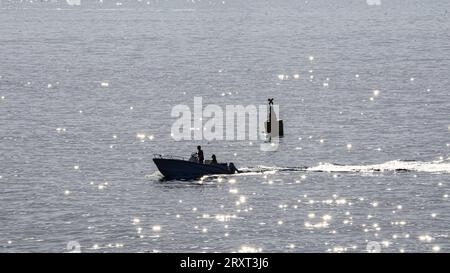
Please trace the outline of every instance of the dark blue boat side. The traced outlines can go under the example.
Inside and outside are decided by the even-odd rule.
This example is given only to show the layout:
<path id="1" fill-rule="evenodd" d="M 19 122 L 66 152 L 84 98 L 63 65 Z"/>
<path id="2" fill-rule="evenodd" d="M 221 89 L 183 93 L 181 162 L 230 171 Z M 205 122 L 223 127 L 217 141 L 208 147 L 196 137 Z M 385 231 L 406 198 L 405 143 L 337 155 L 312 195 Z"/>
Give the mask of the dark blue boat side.
<path id="1" fill-rule="evenodd" d="M 171 179 L 178 178 L 182 179 L 197 178 L 207 175 L 232 174 L 237 171 L 233 163 L 227 164 L 228 163 L 210 164 L 202 164 L 195 162 L 181 159 L 173 158 L 168 158 L 157 155 L 153 160 L 158 169 L 165 178 L 169 178 Z"/>

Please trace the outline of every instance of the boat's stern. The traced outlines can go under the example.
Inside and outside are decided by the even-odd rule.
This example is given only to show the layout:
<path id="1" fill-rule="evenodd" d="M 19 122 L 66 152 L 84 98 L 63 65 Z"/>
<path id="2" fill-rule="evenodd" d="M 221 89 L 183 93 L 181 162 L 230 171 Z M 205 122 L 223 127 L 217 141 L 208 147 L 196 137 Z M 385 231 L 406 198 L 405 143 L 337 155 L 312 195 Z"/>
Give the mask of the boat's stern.
<path id="1" fill-rule="evenodd" d="M 228 165 L 228 167 L 230 171 L 232 174 L 237 173 L 240 171 L 235 167 L 234 163 L 230 162 Z"/>

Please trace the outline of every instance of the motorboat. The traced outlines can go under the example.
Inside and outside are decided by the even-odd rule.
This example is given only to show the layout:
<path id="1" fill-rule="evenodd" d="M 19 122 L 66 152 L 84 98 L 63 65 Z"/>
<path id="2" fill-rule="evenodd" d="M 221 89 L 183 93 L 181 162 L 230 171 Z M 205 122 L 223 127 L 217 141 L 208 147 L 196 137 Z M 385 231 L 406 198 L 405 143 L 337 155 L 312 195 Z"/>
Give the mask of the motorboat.
<path id="1" fill-rule="evenodd" d="M 233 174 L 239 171 L 237 169 L 233 163 L 212 163 L 209 161 L 205 161 L 205 163 L 199 163 L 195 156 L 194 157 L 194 153 L 189 160 L 184 159 L 186 158 L 175 156 L 167 156 L 159 154 L 155 154 L 153 160 L 153 161 L 162 175 L 166 178 L 173 179 L 191 179 L 198 178 L 207 175 Z"/>

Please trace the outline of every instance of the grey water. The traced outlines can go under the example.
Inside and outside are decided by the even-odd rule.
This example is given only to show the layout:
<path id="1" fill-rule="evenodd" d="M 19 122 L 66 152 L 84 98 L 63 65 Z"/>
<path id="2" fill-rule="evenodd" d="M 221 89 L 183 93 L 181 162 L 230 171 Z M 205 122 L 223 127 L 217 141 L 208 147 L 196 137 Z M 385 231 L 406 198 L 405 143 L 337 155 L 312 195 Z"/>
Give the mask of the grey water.
<path id="1" fill-rule="evenodd" d="M 122 5 L 105 0 L 103 4 L 96 1 L 81 1 L 81 6 L 69 6 L 63 1 L 36 2 L 0 1 L 0 252 L 67 252 L 74 243 L 84 252 L 364 252 L 374 245 L 382 252 L 450 252 L 450 78 L 450 2 L 445 0 L 425 1 L 413 0 L 215 1 L 120 1 Z M 265 105 L 267 98 L 274 98 L 285 124 L 285 135 L 276 151 L 270 152 L 260 150 L 261 141 L 175 141 L 171 136 L 172 108 L 178 104 L 193 107 L 194 97 L 203 97 L 203 105 Z M 238 175 L 211 177 L 198 181 L 162 181 L 152 161 L 153 153 L 188 156 L 201 144 L 207 158 L 216 153 L 219 161 L 231 162 L 249 172 Z"/>

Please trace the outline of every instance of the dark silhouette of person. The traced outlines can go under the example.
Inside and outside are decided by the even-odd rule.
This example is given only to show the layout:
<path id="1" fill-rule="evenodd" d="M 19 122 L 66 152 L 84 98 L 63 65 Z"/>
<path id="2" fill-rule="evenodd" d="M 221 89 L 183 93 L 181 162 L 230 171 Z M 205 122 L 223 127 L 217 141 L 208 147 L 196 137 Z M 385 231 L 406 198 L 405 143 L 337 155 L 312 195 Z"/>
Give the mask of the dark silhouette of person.
<path id="1" fill-rule="evenodd" d="M 218 164 L 216 157 L 216 156 L 214 153 L 212 156 L 211 164 Z"/>
<path id="2" fill-rule="evenodd" d="M 201 146 L 197 146 L 197 150 L 198 150 L 197 154 L 198 156 L 198 160 L 200 164 L 203 164 L 204 160 L 204 154 L 202 148 L 201 150 Z"/>

